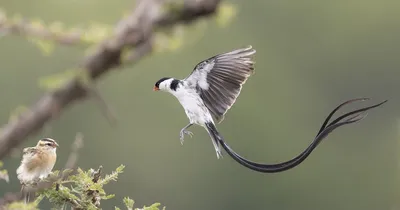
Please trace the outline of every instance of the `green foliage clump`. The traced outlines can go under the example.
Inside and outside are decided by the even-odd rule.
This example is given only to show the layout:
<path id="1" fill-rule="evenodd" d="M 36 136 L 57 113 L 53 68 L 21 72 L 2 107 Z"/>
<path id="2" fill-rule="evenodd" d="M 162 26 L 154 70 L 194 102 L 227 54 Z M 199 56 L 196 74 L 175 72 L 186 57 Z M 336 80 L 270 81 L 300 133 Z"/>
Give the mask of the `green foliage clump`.
<path id="1" fill-rule="evenodd" d="M 84 171 L 80 168 L 77 169 L 77 173 L 69 176 L 65 179 L 54 183 L 54 187 L 47 189 L 38 194 L 46 198 L 55 206 L 58 207 L 62 207 L 67 204 L 79 209 L 98 209 L 100 206 L 100 201 L 109 199 L 115 196 L 112 194 L 107 194 L 103 188 L 107 184 L 112 181 L 116 181 L 120 173 L 122 173 L 125 166 L 121 164 L 115 171 L 110 174 L 106 174 L 104 178 L 101 177 L 101 173 L 102 167 L 97 170 L 91 169 L 87 171 Z M 59 172 L 57 170 L 53 176 L 58 176 Z M 72 171 L 63 171 L 63 174 L 67 174 Z"/>
<path id="2" fill-rule="evenodd" d="M 125 197 L 123 200 L 124 203 L 127 209 L 128 210 L 159 210 L 160 203 L 155 203 L 148 207 L 144 206 L 143 208 L 137 208 L 133 209 L 134 204 L 134 200 L 130 199 L 129 197 Z M 115 206 L 115 210 L 121 210 L 120 208 L 116 207 Z M 165 207 L 163 207 L 163 210 L 165 210 Z"/>
<path id="3" fill-rule="evenodd" d="M 117 181 L 119 174 L 123 173 L 125 166 L 121 165 L 115 169 L 112 173 L 102 176 L 102 167 L 100 166 L 98 170 L 90 169 L 87 172 L 79 168 L 75 171 L 70 169 L 66 169 L 60 173 L 60 171 L 55 171 L 47 178 L 36 184 L 39 189 L 42 184 L 51 184 L 51 187 L 42 189 L 36 192 L 37 197 L 33 202 L 26 204 L 22 201 L 10 203 L 5 209 L 37 210 L 40 202 L 45 199 L 49 201 L 53 209 L 64 209 L 70 207 L 76 210 L 94 210 L 101 209 L 101 200 L 107 200 L 112 198 L 116 195 L 106 193 L 103 187 L 112 181 Z M 134 201 L 128 197 L 124 197 L 123 202 L 128 210 L 133 210 Z M 135 210 L 159 210 L 160 203 L 155 203 L 148 207 L 145 206 L 139 209 L 135 207 Z M 119 209 L 116 206 L 115 209 Z"/>

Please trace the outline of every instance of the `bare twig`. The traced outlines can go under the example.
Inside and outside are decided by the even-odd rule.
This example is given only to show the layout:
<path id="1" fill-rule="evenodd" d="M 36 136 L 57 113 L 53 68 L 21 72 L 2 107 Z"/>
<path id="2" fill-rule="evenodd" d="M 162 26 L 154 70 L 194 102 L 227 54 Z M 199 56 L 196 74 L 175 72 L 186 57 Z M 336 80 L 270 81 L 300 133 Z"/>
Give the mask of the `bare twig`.
<path id="1" fill-rule="evenodd" d="M 98 45 L 95 52 L 83 59 L 82 67 L 89 77 L 94 80 L 98 79 L 113 68 L 121 65 L 121 57 L 122 51 L 128 47 L 134 48 L 138 47 L 140 51 L 136 51 L 130 58 L 131 62 L 135 63 L 151 51 L 151 38 L 154 31 L 164 28 L 169 27 L 174 24 L 185 22 L 189 22 L 195 19 L 213 14 L 219 4 L 220 0 L 185 0 L 183 5 L 179 9 L 172 11 L 165 9 L 171 3 L 182 2 L 171 0 L 142 0 L 138 2 L 136 9 L 127 17 L 119 22 L 115 28 L 113 36 Z M 57 116 L 69 105 L 88 96 L 87 90 L 79 79 L 73 79 L 65 85 L 45 95 L 24 114 L 18 119 L 3 126 L 0 136 L 0 159 L 4 158 L 9 152 L 13 148 L 17 146 L 26 138 L 42 129 L 44 125 Z"/>
<path id="2" fill-rule="evenodd" d="M 115 125 L 117 118 L 115 113 L 111 107 L 101 95 L 99 91 L 97 89 L 95 85 L 90 84 L 89 86 L 86 86 L 86 90 L 88 91 L 90 96 L 95 99 L 95 102 L 99 102 L 98 103 L 103 114 L 109 122 L 111 125 Z"/>
<path id="3" fill-rule="evenodd" d="M 72 145 L 71 152 L 64 167 L 64 169 L 71 169 L 75 168 L 77 162 L 78 156 L 78 152 L 83 146 L 83 134 L 81 133 L 77 133 L 74 141 Z"/>

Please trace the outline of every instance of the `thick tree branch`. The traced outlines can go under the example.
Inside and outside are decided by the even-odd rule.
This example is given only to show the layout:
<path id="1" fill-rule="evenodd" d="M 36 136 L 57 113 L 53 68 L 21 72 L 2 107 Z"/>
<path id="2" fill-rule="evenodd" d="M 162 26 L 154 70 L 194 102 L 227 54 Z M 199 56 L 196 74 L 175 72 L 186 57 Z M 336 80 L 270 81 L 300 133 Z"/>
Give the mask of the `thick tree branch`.
<path id="1" fill-rule="evenodd" d="M 183 0 L 140 0 L 131 14 L 117 24 L 113 36 L 98 45 L 95 52 L 83 59 L 82 67 L 87 74 L 91 79 L 95 80 L 106 74 L 111 69 L 121 65 L 122 51 L 127 48 L 134 48 L 138 51 L 129 57 L 133 63 L 138 61 L 151 51 L 151 39 L 153 32 L 159 29 L 167 27 L 177 23 L 188 22 L 201 17 L 210 15 L 214 13 L 219 4 L 220 0 L 185 0 L 182 5 L 178 4 Z M 88 96 L 86 89 L 79 78 L 70 81 L 65 85 L 45 95 L 24 114 L 17 120 L 10 122 L 3 127 L 0 134 L 0 160 L 8 154 L 10 150 L 18 145 L 29 136 L 39 131 L 47 123 L 52 119 L 57 116 L 69 105 Z"/>

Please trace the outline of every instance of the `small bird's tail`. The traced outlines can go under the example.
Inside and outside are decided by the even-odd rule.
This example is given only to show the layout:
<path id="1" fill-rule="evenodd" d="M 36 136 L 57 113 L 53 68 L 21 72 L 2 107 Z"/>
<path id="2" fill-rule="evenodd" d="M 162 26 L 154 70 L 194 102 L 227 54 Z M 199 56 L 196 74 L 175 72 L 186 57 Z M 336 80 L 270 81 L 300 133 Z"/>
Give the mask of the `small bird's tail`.
<path id="1" fill-rule="evenodd" d="M 218 159 L 223 156 L 222 155 L 221 148 L 219 143 L 222 139 L 222 137 L 217 130 L 215 126 L 212 122 L 207 122 L 206 124 L 205 122 L 207 132 L 208 132 L 212 140 L 212 142 L 216 151 L 217 157 Z"/>
<path id="2" fill-rule="evenodd" d="M 24 200 L 25 205 L 26 204 L 29 203 L 29 199 L 30 195 L 29 191 L 27 191 L 26 186 L 25 184 L 21 183 L 21 188 L 20 193 L 21 193 Z"/>

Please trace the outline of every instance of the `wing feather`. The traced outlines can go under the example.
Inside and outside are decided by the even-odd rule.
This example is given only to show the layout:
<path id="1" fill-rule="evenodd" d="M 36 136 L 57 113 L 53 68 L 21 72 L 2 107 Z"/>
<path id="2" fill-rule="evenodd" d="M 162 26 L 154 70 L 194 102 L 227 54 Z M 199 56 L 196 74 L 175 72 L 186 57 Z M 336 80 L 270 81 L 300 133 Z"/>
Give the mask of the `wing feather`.
<path id="1" fill-rule="evenodd" d="M 34 147 L 26 147 L 28 148 L 24 148 L 23 151 L 23 156 L 24 158 L 22 159 L 25 159 L 29 156 L 34 156 L 36 153 L 37 149 Z"/>
<path id="2" fill-rule="evenodd" d="M 184 79 L 187 83 L 197 90 L 214 119 L 218 122 L 222 121 L 226 113 L 235 102 L 240 93 L 242 86 L 246 81 L 250 75 L 254 73 L 254 62 L 252 58 L 256 51 L 250 45 L 249 47 L 235 50 L 214 56 L 197 64 L 192 73 L 188 77 Z"/>

